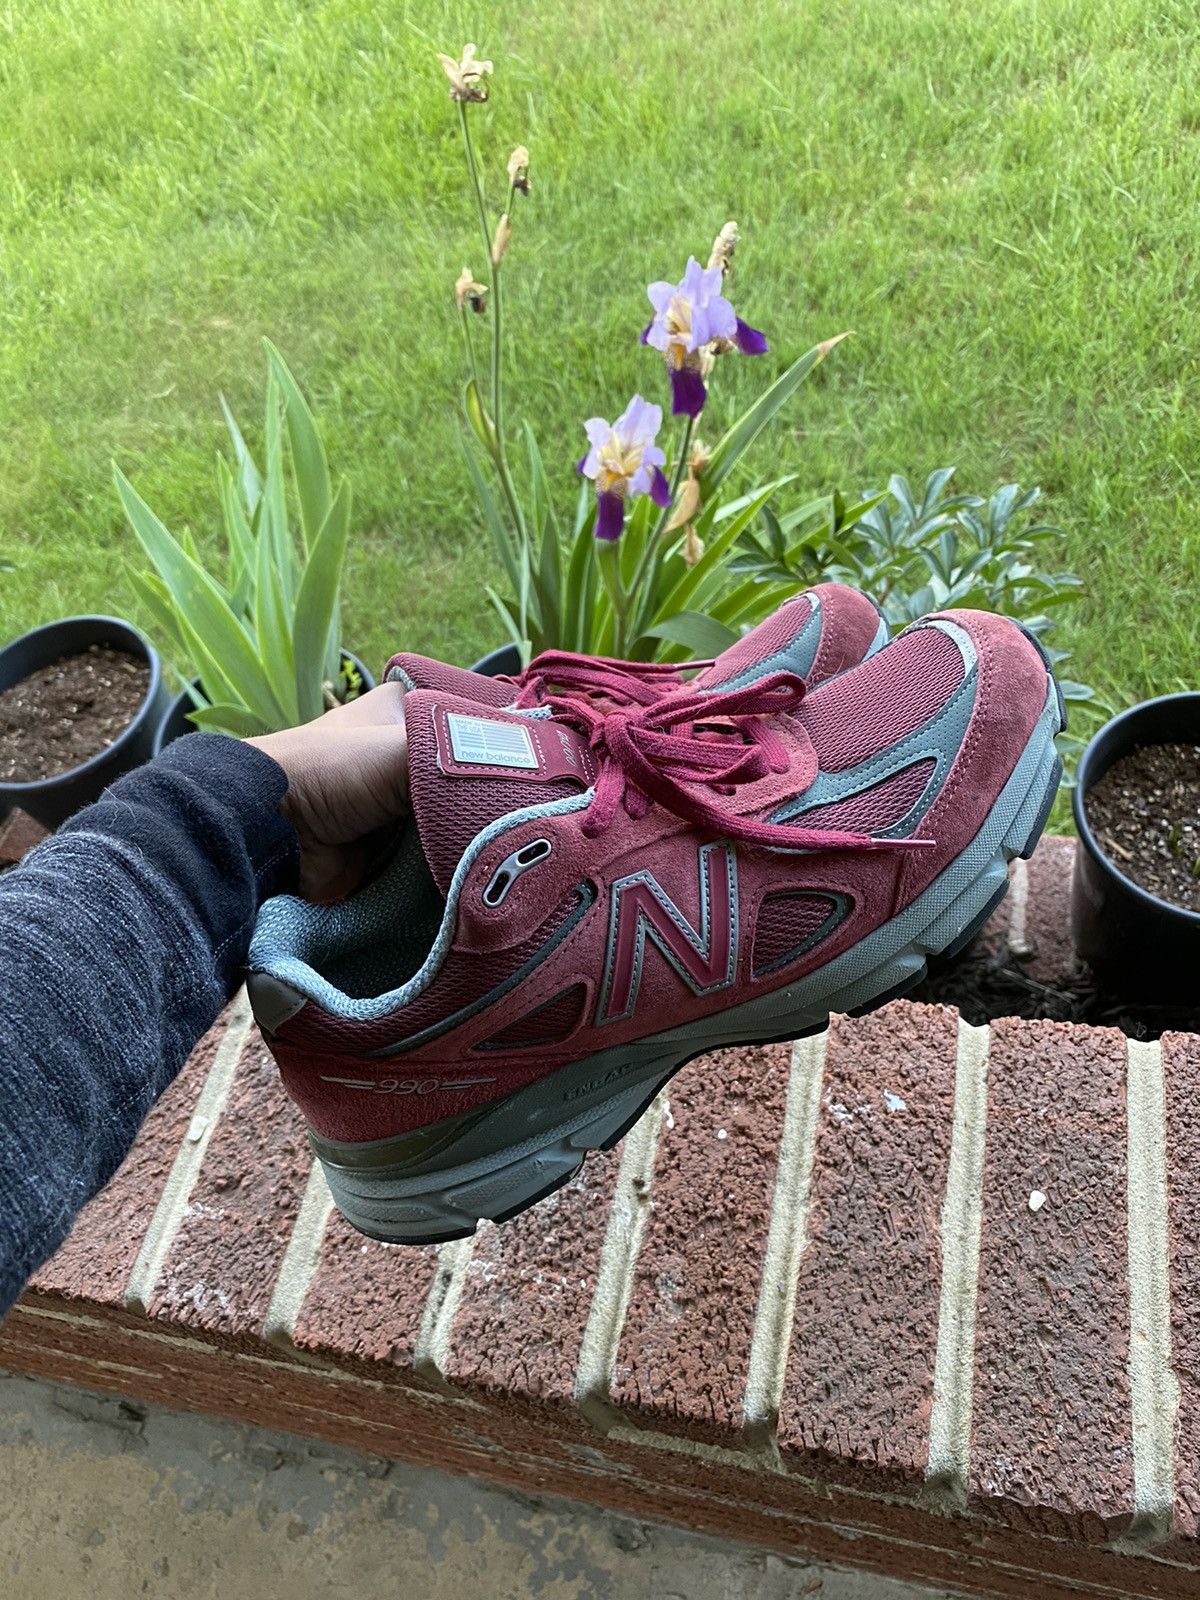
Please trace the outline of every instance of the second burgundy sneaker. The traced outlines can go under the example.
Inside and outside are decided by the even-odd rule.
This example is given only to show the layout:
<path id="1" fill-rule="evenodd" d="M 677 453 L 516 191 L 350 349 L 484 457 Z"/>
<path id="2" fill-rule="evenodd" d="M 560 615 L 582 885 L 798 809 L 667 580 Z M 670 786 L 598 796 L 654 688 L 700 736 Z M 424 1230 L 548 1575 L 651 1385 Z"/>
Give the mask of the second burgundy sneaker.
<path id="1" fill-rule="evenodd" d="M 860 663 L 882 648 L 889 638 L 889 626 L 872 600 L 851 586 L 828 582 L 796 594 L 715 660 L 677 666 L 592 658 L 563 651 L 544 652 L 517 676 L 489 678 L 407 651 L 391 657 L 384 678 L 410 689 L 430 689 L 462 695 L 485 704 L 526 708 L 539 704 L 549 686 L 574 693 L 647 704 L 682 682 L 682 672 L 700 668 L 692 687 L 735 688 L 773 671 L 793 671 L 812 687 Z"/>
<path id="2" fill-rule="evenodd" d="M 696 681 L 626 705 L 546 691 L 540 704 L 511 710 L 438 686 L 405 696 L 413 814 L 387 871 L 348 902 L 323 907 L 280 896 L 264 906 L 252 943 L 250 994 L 289 1091 L 303 1109 L 338 1208 L 362 1231 L 387 1241 L 420 1243 L 471 1233 L 479 1218 L 505 1219 L 569 1178 L 588 1151 L 613 1145 L 685 1060 L 723 1045 L 795 1037 L 910 986 L 924 973 L 927 955 L 961 947 L 1006 892 L 1008 859 L 1031 852 L 1057 792 L 1062 704 L 1042 650 L 1012 621 L 959 610 L 918 623 L 864 662 L 809 691 L 788 660 L 777 671 L 738 661 L 718 685 Z"/>

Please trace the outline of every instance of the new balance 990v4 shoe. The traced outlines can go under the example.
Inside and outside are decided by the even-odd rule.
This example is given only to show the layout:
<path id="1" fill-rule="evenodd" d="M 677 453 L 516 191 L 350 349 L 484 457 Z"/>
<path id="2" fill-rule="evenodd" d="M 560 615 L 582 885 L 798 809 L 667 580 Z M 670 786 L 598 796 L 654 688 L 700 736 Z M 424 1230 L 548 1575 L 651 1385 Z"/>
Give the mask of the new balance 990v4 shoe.
<path id="1" fill-rule="evenodd" d="M 540 703 L 550 689 L 591 697 L 645 705 L 682 683 L 682 673 L 699 669 L 692 686 L 714 689 L 740 686 L 771 671 L 789 670 L 812 687 L 860 663 L 882 648 L 889 638 L 888 625 L 873 602 L 858 590 L 831 581 L 797 594 L 714 661 L 696 662 L 683 666 L 598 659 L 562 651 L 545 652 L 516 677 L 489 678 L 415 654 L 400 652 L 389 660 L 384 677 L 409 689 L 428 689 L 459 695 L 486 704 L 527 709 Z"/>
<path id="2" fill-rule="evenodd" d="M 427 1242 L 472 1232 L 479 1218 L 505 1219 L 569 1178 L 588 1151 L 613 1145 L 683 1062 L 714 1047 L 797 1036 L 898 992 L 922 976 L 928 954 L 960 948 L 1004 895 L 1008 859 L 1032 851 L 1056 792 L 1062 704 L 1042 650 L 1010 620 L 964 611 L 925 619 L 863 662 L 810 690 L 791 667 L 680 685 L 643 704 L 543 690 L 536 705 L 508 710 L 438 685 L 405 697 L 413 813 L 387 871 L 348 902 L 323 908 L 282 896 L 264 906 L 252 944 L 250 994 L 289 1091 L 303 1109 L 338 1208 L 363 1232 L 393 1242 Z"/>

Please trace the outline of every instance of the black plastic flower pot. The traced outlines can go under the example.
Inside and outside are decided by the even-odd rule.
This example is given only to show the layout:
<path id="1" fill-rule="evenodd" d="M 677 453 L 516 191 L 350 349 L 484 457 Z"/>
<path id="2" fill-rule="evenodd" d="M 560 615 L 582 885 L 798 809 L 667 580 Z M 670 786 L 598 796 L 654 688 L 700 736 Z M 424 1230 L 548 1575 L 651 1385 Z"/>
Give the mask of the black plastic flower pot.
<path id="1" fill-rule="evenodd" d="M 509 643 L 492 651 L 473 664 L 472 670 L 488 677 L 515 676 L 521 672 L 521 658 L 516 645 Z"/>
<path id="2" fill-rule="evenodd" d="M 194 708 L 194 702 L 186 687 L 169 701 L 155 731 L 152 754 L 157 755 L 170 744 L 187 734 L 198 731 L 187 715 Z M 375 679 L 358 657 L 351 652 L 345 651 L 344 658 L 352 663 L 360 675 L 364 686 L 364 692 L 375 687 Z M 200 682 L 197 678 L 192 684 L 199 691 Z"/>
<path id="3" fill-rule="evenodd" d="M 1117 996 L 1158 1004 L 1192 1006 L 1200 1002 L 1200 915 L 1164 901 L 1134 883 L 1104 849 L 1088 824 L 1087 793 L 1113 764 L 1139 747 L 1166 744 L 1200 744 L 1200 692 L 1173 695 L 1143 702 L 1109 722 L 1089 742 L 1079 762 L 1072 807 L 1080 844 L 1076 851 L 1071 906 L 1072 932 L 1076 948 L 1107 990 Z"/>
<path id="4" fill-rule="evenodd" d="M 81 616 L 59 620 L 26 633 L 0 650 L 0 692 L 64 657 L 82 654 L 95 644 L 122 651 L 148 662 L 150 678 L 145 697 L 135 716 L 107 747 L 67 772 L 38 781 L 0 783 L 0 816 L 20 807 L 45 826 L 53 829 L 97 797 L 117 778 L 148 760 L 153 752 L 156 729 L 168 697 L 158 655 L 145 637 L 125 620 L 102 616 Z"/>

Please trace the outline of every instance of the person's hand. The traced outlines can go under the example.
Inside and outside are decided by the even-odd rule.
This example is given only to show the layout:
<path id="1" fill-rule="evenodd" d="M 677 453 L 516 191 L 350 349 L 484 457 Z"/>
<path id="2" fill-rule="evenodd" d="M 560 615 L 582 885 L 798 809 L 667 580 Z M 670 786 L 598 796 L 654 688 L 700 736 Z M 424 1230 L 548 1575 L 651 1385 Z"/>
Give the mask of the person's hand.
<path id="1" fill-rule="evenodd" d="M 357 888 L 408 807 L 408 775 L 402 686 L 386 683 L 300 727 L 246 740 L 276 761 L 288 776 L 288 791 L 281 808 L 297 832 L 301 847 L 299 892 L 305 897 L 324 904 L 341 899 Z"/>

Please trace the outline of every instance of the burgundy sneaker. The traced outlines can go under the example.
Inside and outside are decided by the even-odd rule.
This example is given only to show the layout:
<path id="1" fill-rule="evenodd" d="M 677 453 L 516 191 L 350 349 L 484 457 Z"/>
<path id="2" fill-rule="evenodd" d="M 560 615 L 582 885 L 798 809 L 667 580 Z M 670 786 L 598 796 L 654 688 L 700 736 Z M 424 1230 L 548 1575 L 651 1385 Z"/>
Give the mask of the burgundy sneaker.
<path id="1" fill-rule="evenodd" d="M 889 637 L 889 627 L 874 602 L 855 588 L 830 582 L 796 594 L 715 660 L 676 665 L 594 658 L 563 651 L 543 652 L 519 676 L 490 678 L 406 651 L 393 655 L 385 670 L 385 680 L 401 682 L 407 689 L 430 689 L 462 696 L 484 704 L 527 709 L 542 702 L 547 688 L 624 703 L 650 704 L 663 692 L 680 686 L 682 671 L 701 668 L 691 687 L 736 688 L 772 671 L 790 671 L 805 679 L 810 688 L 860 663 L 881 649 Z"/>
<path id="2" fill-rule="evenodd" d="M 614 705 L 557 694 L 530 710 L 507 710 L 438 688 L 406 695 L 413 816 L 384 875 L 344 904 L 323 907 L 280 896 L 263 907 L 251 949 L 250 996 L 290 1092 L 303 1109 L 338 1208 L 361 1230 L 385 1241 L 422 1243 L 471 1233 L 479 1218 L 507 1219 L 568 1179 L 589 1150 L 612 1147 L 684 1061 L 718 1046 L 795 1037 L 824 1025 L 830 1012 L 861 1011 L 919 980 L 928 954 L 961 948 L 1005 894 L 1008 859 L 1032 851 L 1056 793 L 1062 704 L 1042 649 L 1012 621 L 962 610 L 919 622 L 868 660 L 810 692 L 792 670 L 709 687 L 686 684 L 647 704 Z"/>

